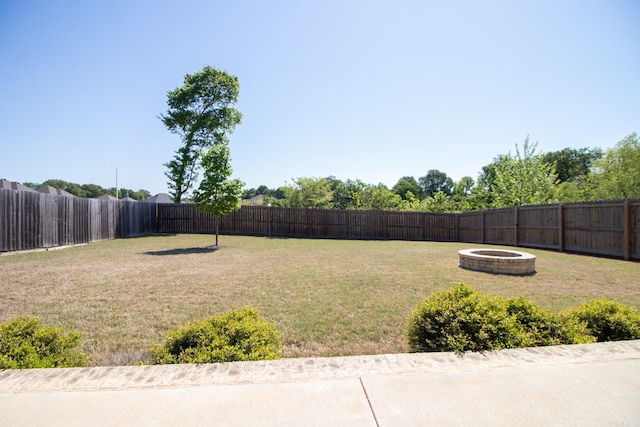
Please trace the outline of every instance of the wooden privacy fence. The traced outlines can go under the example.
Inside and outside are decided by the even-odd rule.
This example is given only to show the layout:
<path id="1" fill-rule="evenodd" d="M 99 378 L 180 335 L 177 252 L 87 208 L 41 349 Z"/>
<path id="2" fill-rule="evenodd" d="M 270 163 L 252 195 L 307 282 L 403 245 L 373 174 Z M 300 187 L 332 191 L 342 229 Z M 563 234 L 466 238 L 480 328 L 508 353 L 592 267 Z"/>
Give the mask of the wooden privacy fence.
<path id="1" fill-rule="evenodd" d="M 215 231 L 215 221 L 220 220 L 220 234 L 232 234 L 283 237 L 300 237 L 350 239 L 386 239 L 409 240 L 458 241 L 457 215 L 419 212 L 369 211 L 319 209 L 296 209 L 261 206 L 244 206 L 240 209 L 220 218 L 199 212 L 195 205 L 187 204 L 182 205 L 162 204 L 158 206 L 158 232 L 177 233 L 210 233 Z"/>
<path id="2" fill-rule="evenodd" d="M 640 260 L 640 200 L 631 200 L 553 205 L 529 206 L 452 214 L 418 212 L 293 209 L 262 206 L 246 206 L 228 215 L 217 218 L 209 214 L 201 214 L 194 204 L 160 204 L 75 198 L 10 190 L 0 190 L 0 252 L 60 246 L 155 233 L 214 233 L 216 221 L 220 221 L 220 234 L 348 239 L 385 239 L 431 241 L 454 241 L 483 244 L 495 244 L 546 249 L 615 257 L 630 260 Z"/>
<path id="3" fill-rule="evenodd" d="M 54 247 L 148 234 L 156 230 L 156 204 L 67 197 L 40 193 L 9 190 L 1 189 L 0 194 L 0 252 Z"/>
<path id="4" fill-rule="evenodd" d="M 622 258 L 628 260 L 640 260 L 640 200 L 625 200 L 595 203 L 584 203 L 517 207 L 484 211 L 467 212 L 459 215 L 459 241 L 465 242 L 510 245 L 590 254 Z"/>

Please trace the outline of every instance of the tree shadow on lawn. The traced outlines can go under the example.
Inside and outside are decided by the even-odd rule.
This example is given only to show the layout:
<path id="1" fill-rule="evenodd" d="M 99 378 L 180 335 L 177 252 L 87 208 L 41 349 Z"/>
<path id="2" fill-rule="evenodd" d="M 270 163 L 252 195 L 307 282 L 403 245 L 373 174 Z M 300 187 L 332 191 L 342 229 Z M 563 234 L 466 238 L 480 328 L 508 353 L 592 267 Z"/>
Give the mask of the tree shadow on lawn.
<path id="1" fill-rule="evenodd" d="M 214 246 L 201 247 L 183 248 L 179 248 L 167 250 L 159 251 L 151 251 L 145 252 L 142 254 L 148 255 L 159 256 L 176 255 L 199 254 L 212 253 L 218 250 L 221 247 L 213 245 Z"/>

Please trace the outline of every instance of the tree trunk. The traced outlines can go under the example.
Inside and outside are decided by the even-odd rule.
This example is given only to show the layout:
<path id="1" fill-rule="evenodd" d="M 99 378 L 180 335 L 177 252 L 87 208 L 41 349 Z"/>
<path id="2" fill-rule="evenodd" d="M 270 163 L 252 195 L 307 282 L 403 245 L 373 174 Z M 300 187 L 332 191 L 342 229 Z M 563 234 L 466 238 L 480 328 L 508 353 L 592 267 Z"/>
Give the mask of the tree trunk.
<path id="1" fill-rule="evenodd" d="M 216 239 L 215 246 L 217 249 L 219 241 L 218 237 L 219 231 L 219 218 L 217 222 L 216 220 Z"/>

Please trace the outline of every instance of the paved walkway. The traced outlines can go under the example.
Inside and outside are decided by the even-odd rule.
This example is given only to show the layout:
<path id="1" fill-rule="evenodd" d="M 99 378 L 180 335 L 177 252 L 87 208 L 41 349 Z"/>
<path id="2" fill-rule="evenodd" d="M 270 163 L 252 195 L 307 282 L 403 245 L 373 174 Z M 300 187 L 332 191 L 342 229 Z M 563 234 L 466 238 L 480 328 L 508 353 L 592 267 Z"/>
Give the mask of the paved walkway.
<path id="1" fill-rule="evenodd" d="M 459 355 L 448 353 L 399 354 L 349 357 L 286 359 L 275 361 L 188 365 L 136 366 L 0 371 L 0 426 L 112 426 L 133 425 L 166 426 L 189 425 L 241 426 L 245 425 L 312 426 L 340 425 L 358 426 L 473 425 L 595 425 L 640 425 L 640 340 L 582 345 L 545 347 Z"/>

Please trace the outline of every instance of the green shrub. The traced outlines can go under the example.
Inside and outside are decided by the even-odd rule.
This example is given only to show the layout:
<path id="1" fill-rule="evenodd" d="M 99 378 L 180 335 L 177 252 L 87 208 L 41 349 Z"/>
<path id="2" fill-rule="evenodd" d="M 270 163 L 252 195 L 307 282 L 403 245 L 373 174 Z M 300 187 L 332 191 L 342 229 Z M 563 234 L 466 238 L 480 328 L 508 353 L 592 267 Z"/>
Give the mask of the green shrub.
<path id="1" fill-rule="evenodd" d="M 59 367 L 79 367 L 86 366 L 88 361 L 87 356 L 76 348 L 80 342 L 80 334 L 73 331 L 66 333 L 60 328 L 42 324 L 38 319 L 31 317 L 17 317 L 9 322 L 0 324 L 0 369 L 50 368 Z"/>
<path id="2" fill-rule="evenodd" d="M 247 306 L 242 310 L 237 310 L 190 323 L 178 329 L 169 332 L 164 343 L 156 345 L 149 351 L 154 362 L 160 364 L 187 363 L 205 363 L 278 359 L 282 351 L 281 335 L 276 329 L 274 324 L 264 321 L 259 315 L 257 311 Z"/>
<path id="3" fill-rule="evenodd" d="M 598 342 L 640 339 L 640 315 L 637 309 L 633 307 L 624 305 L 616 301 L 603 299 L 598 299 L 565 311 L 561 314 L 568 320 L 584 324 L 591 335 L 593 335 Z"/>
<path id="4" fill-rule="evenodd" d="M 520 329 L 520 347 L 548 346 L 550 345 L 573 344 L 594 342 L 595 338 L 591 336 L 583 323 L 577 322 L 572 319 L 565 318 L 551 311 L 542 309 L 529 300 L 521 297 L 506 300 L 506 309 L 509 316 L 514 317 L 517 324 Z"/>
<path id="5" fill-rule="evenodd" d="M 572 343 L 593 342 L 593 339 L 580 324 L 569 319 L 564 319 L 550 311 L 541 309 L 525 298 L 506 299 L 485 295 L 462 283 L 457 283 L 453 288 L 432 294 L 415 309 L 409 319 L 407 330 L 407 338 L 412 351 L 453 351 L 458 352 L 491 350 Z"/>
<path id="6" fill-rule="evenodd" d="M 410 347 L 414 351 L 470 351 L 490 350 L 514 347 L 518 338 L 518 330 L 513 318 L 508 316 L 503 299 L 489 297 L 480 293 L 463 283 L 458 283 L 451 289 L 434 293 L 419 305 L 413 312 L 408 324 L 407 335 Z"/>

